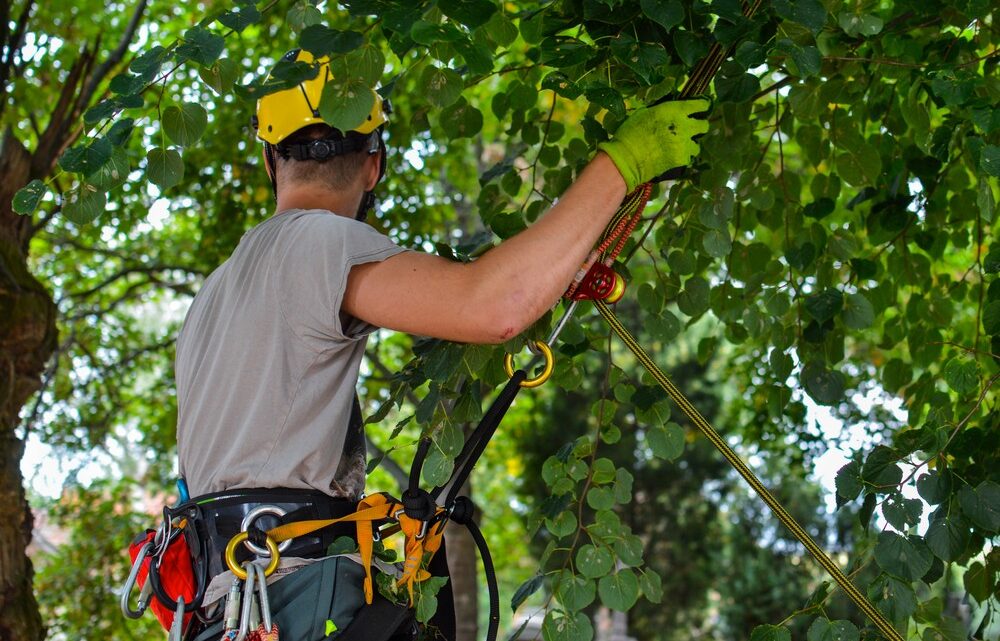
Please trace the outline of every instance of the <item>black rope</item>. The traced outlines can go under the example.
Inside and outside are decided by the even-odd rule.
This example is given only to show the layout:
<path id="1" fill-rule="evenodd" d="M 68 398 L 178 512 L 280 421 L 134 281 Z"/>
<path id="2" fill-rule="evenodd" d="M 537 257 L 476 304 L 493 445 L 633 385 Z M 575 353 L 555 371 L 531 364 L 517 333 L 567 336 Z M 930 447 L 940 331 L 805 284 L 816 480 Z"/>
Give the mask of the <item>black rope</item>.
<path id="1" fill-rule="evenodd" d="M 451 505 L 487 446 L 521 388 L 521 384 L 527 377 L 525 370 L 517 370 L 496 398 L 472 433 L 466 440 L 461 451 L 456 459 L 455 469 L 447 482 L 433 489 L 429 494 L 436 500 L 443 490 L 450 486 L 444 505 Z M 411 483 L 413 477 L 411 467 Z"/>
<path id="2" fill-rule="evenodd" d="M 475 542 L 483 563 L 484 571 L 488 589 L 489 601 L 489 620 L 486 641 L 495 641 L 497 637 L 499 624 L 499 592 L 497 578 L 491 555 L 486 540 L 474 520 L 469 518 L 464 523 Z M 465 497 L 457 497 L 467 501 L 471 502 Z M 468 511 L 471 517 L 471 510 Z"/>

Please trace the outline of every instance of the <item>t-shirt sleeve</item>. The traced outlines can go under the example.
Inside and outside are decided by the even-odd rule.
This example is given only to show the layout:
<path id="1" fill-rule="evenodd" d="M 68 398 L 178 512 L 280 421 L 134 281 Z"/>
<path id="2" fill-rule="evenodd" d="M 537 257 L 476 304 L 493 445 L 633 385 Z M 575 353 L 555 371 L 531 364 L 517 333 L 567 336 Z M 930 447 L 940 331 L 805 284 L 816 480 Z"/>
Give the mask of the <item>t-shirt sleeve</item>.
<path id="1" fill-rule="evenodd" d="M 352 341 L 362 338 L 377 328 L 365 322 L 340 313 L 350 268 L 357 265 L 380 261 L 407 250 L 397 245 L 368 224 L 327 212 L 319 213 L 306 213 L 289 225 L 281 240 L 282 245 L 272 279 L 285 320 L 296 334 L 319 351 L 328 347 L 331 341 Z"/>

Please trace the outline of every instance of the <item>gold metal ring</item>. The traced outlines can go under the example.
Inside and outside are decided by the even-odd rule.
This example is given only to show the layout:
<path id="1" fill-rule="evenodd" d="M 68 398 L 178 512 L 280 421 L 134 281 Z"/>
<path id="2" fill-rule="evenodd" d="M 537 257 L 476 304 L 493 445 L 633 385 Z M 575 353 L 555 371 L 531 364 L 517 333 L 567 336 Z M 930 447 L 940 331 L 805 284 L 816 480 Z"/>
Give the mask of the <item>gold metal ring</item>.
<path id="1" fill-rule="evenodd" d="M 546 382 L 550 377 L 554 368 L 554 358 L 551 349 L 545 342 L 535 340 L 532 344 L 534 348 L 538 350 L 544 358 L 545 362 L 543 370 L 539 375 L 534 378 L 525 380 L 520 383 L 520 387 L 531 388 L 538 387 Z M 514 374 L 513 359 L 513 355 L 508 353 L 504 359 L 504 368 L 508 377 L 512 378 Z"/>
<path id="2" fill-rule="evenodd" d="M 247 580 L 247 571 L 239 565 L 235 555 L 237 547 L 242 543 L 248 540 L 248 533 L 244 531 L 235 535 L 228 543 L 225 550 L 225 560 L 227 565 L 230 570 L 239 580 Z M 265 576 L 270 576 L 277 569 L 280 559 L 280 554 L 278 549 L 278 545 L 269 535 L 265 541 L 270 556 L 270 560 L 264 571 Z"/>

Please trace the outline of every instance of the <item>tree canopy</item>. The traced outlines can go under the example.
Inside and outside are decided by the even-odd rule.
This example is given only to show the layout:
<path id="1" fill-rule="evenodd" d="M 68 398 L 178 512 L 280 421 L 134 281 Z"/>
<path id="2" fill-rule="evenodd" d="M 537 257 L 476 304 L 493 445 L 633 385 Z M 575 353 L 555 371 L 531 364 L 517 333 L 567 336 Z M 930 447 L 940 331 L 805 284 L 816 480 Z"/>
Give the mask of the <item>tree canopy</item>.
<path id="1" fill-rule="evenodd" d="M 64 550 L 44 561 L 37 588 L 51 633 L 99 629 L 107 636 L 126 637 L 108 594 L 85 564 L 110 569 L 113 550 L 87 539 L 95 526 L 127 536 L 150 494 L 162 499 L 174 472 L 173 342 L 191 296 L 249 228 L 272 214 L 273 204 L 249 118 L 256 98 L 315 75 L 316 65 L 276 61 L 294 46 L 330 57 L 337 84 L 324 93 L 319 112 L 331 123 L 350 128 L 371 109 L 370 85 L 392 100 L 387 176 L 372 224 L 402 244 L 467 262 L 537 220 L 633 109 L 679 93 L 700 60 L 716 51 L 723 61 L 707 90 L 714 102 L 700 157 L 681 180 L 659 184 L 618 268 L 629 285 L 617 315 L 901 634 L 926 641 L 994 638 L 1000 628 L 1000 415 L 995 384 L 1000 375 L 1000 234 L 995 223 L 1000 156 L 997 6 L 987 0 L 855 0 L 554 0 L 352 0 L 339 3 L 241 1 L 146 7 L 146 2 L 4 8 L 2 110 L 6 164 L 14 142 L 38 161 L 25 171 L 4 221 L 4 265 L 43 283 L 55 312 L 2 291 L 10 318 L 56 318 L 58 341 L 3 325 L 4 363 L 24 363 L 19 346 L 32 339 L 52 353 L 24 373 L 40 391 L 3 394 L 15 417 L 5 423 L 5 458 L 19 459 L 24 438 L 113 463 L 104 481 L 76 483 L 49 511 L 71 530 L 74 551 L 103 557 L 80 562 Z M 543 389 L 525 392 L 473 483 L 488 534 L 504 542 L 497 559 L 516 609 L 537 615 L 545 641 L 590 640 L 597 607 L 630 613 L 631 633 L 644 639 L 711 638 L 854 640 L 879 636 L 670 403 L 588 304 L 582 304 L 557 343 L 555 376 Z M 521 337 L 495 348 L 380 334 L 371 341 L 361 389 L 375 451 L 371 484 L 392 485 L 391 470 L 407 464 L 420 433 L 435 438 L 423 475 L 428 486 L 448 478 L 467 426 L 480 418 L 491 391 L 505 381 L 502 357 L 546 336 L 566 305 L 560 305 Z M 828 508 L 812 468 L 830 447 L 849 451 Z M 68 596 L 82 590 L 94 598 L 81 613 Z"/>

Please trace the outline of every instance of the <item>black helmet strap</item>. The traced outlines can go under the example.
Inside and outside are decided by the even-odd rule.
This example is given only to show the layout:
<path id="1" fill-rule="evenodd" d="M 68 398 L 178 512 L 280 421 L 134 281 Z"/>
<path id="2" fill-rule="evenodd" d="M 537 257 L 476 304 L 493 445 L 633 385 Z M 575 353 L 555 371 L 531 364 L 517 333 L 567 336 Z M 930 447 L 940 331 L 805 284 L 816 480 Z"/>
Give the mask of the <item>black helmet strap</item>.
<path id="1" fill-rule="evenodd" d="M 324 161 L 337 155 L 359 151 L 367 147 L 369 155 L 381 153 L 379 160 L 379 175 L 377 183 L 381 181 L 386 172 L 387 152 L 381 127 L 364 138 L 356 137 L 333 139 L 317 139 L 302 143 L 273 145 L 265 141 L 264 148 L 265 161 L 269 170 L 274 199 L 277 201 L 276 159 L 278 155 L 286 159 Z M 368 213 L 376 206 L 376 197 L 373 191 L 365 191 L 354 219 L 361 221 L 366 220 Z"/>

